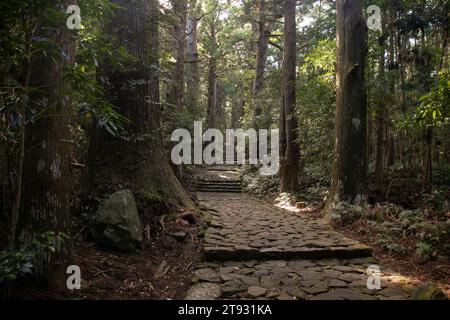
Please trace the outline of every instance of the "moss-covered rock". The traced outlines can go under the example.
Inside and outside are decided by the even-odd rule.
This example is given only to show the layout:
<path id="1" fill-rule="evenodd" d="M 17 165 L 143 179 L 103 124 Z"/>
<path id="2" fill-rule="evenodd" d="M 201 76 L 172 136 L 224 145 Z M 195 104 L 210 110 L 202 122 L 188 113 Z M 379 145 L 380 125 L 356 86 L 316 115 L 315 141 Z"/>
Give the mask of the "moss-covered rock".
<path id="1" fill-rule="evenodd" d="M 428 283 L 416 289 L 414 293 L 413 298 L 415 300 L 448 300 L 448 298 L 444 292 L 438 287 L 434 284 L 432 283 Z"/>
<path id="2" fill-rule="evenodd" d="M 94 239 L 99 245 L 115 250 L 127 252 L 134 252 L 140 247 L 143 241 L 143 231 L 136 203 L 132 192 L 128 190 L 123 190 L 115 193 L 110 196 L 101 203 L 93 221 L 91 229 L 91 233 Z"/>

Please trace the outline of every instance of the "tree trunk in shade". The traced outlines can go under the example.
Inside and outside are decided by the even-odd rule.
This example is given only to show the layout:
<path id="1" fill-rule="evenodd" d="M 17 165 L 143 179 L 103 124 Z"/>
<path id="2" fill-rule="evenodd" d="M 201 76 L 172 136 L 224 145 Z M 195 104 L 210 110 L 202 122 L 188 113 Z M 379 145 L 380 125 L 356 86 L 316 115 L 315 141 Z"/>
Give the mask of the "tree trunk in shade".
<path id="1" fill-rule="evenodd" d="M 362 0 L 347 1 L 343 0 L 337 0 L 337 93 L 336 116 L 336 134 L 335 157 L 330 195 L 330 203 L 333 204 L 342 201 L 348 201 L 354 203 L 361 203 L 367 200 L 367 161 L 366 157 L 367 139 L 367 102 L 365 78 L 365 68 L 367 49 L 367 26 L 363 17 Z"/>
<path id="2" fill-rule="evenodd" d="M 44 52 L 37 49 L 33 56 L 31 63 L 32 68 L 29 83 L 30 88 L 40 88 L 30 93 L 30 103 L 39 102 L 32 106 L 39 114 L 38 118 L 27 126 L 25 135 L 24 162 L 22 177 L 22 194 L 16 235 L 29 244 L 40 235 L 47 232 L 52 232 L 56 235 L 63 234 L 69 236 L 70 157 L 71 149 L 69 123 L 72 112 L 71 108 L 70 87 L 64 76 L 66 68 L 73 64 L 73 43 L 70 35 L 71 31 L 67 28 L 64 13 L 57 27 L 53 20 L 41 13 L 37 13 L 37 25 L 34 36 L 45 38 L 59 44 L 61 49 L 54 52 Z M 64 267 L 71 252 L 71 240 L 57 241 L 55 252 L 47 251 L 37 256 L 33 264 L 34 273 L 41 281 L 48 281 L 54 270 Z M 55 0 L 48 3 L 48 9 L 58 11 L 76 2 L 72 1 Z"/>
<path id="3" fill-rule="evenodd" d="M 191 116 L 195 119 L 199 119 L 201 114 L 200 105 L 200 78 L 199 65 L 200 61 L 198 51 L 198 35 L 197 37 L 198 29 L 197 6 L 196 0 L 191 0 L 187 20 L 187 33 L 186 72 L 186 82 L 187 86 L 186 95 L 186 106 Z"/>
<path id="4" fill-rule="evenodd" d="M 115 0 L 114 3 L 126 9 L 114 9 L 114 17 L 107 22 L 104 33 L 116 36 L 114 46 L 124 46 L 137 60 L 124 62 L 125 67 L 118 70 L 113 67 L 107 58 L 100 64 L 100 74 L 109 81 L 105 88 L 109 101 L 119 109 L 120 113 L 127 117 L 132 123 L 126 127 L 127 131 L 124 137 L 116 137 L 95 125 L 91 138 L 89 150 L 88 170 L 85 184 L 88 188 L 90 196 L 108 194 L 119 189 L 127 188 L 139 193 L 160 197 L 174 205 L 190 208 L 195 206 L 172 170 L 162 144 L 160 114 L 159 77 L 157 72 L 158 66 L 158 0 L 136 0 L 131 1 L 121 0 Z M 112 184 L 116 190 L 110 190 Z"/>
<path id="5" fill-rule="evenodd" d="M 255 129 L 259 129 L 261 125 L 261 116 L 263 111 L 262 108 L 260 95 L 263 88 L 264 80 L 264 76 L 267 57 L 267 53 L 271 31 L 273 27 L 273 22 L 266 22 L 266 0 L 257 0 L 257 28 L 258 37 L 256 49 L 256 56 L 255 77 L 253 87 L 253 92 L 254 118 L 253 120 Z"/>
<path id="6" fill-rule="evenodd" d="M 182 111 L 184 107 L 185 91 L 185 69 L 186 47 L 187 42 L 186 39 L 187 15 L 187 0 L 171 0 L 173 10 L 175 14 L 175 19 L 173 28 L 175 40 L 175 53 L 176 61 L 174 73 L 174 81 L 172 93 L 172 97 L 178 111 Z"/>

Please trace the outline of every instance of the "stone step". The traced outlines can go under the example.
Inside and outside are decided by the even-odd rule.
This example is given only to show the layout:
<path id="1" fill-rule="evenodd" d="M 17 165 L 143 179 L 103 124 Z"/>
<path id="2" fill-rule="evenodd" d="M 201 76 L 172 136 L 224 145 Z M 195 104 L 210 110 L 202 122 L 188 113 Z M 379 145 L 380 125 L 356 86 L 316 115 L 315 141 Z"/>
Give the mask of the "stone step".
<path id="1" fill-rule="evenodd" d="M 227 187 L 223 186 L 197 186 L 196 189 L 198 191 L 216 192 L 218 191 L 222 192 L 233 191 L 237 191 L 242 192 L 242 187 L 240 186 L 231 186 Z"/>
<path id="2" fill-rule="evenodd" d="M 242 182 L 239 180 L 224 181 L 226 180 L 222 181 L 201 181 L 197 182 L 197 186 L 208 186 L 212 185 L 212 186 L 216 185 L 233 186 L 242 186 Z"/>
<path id="3" fill-rule="evenodd" d="M 336 259 L 346 259 L 365 258 L 372 257 L 372 250 L 370 247 L 360 244 L 349 247 L 338 247 L 310 248 L 306 247 L 298 248 L 294 248 L 286 250 L 280 250 L 271 248 L 265 249 L 260 249 L 244 246 L 231 248 L 223 247 L 217 247 L 205 246 L 203 250 L 205 260 L 210 262 L 217 261 L 225 262 L 226 261 L 242 261 L 257 260 L 261 261 L 274 260 L 295 260 L 306 259 L 313 260 Z"/>
<path id="4" fill-rule="evenodd" d="M 240 170 L 240 166 L 237 164 L 224 164 L 222 165 L 216 165 L 208 167 L 208 171 L 211 172 L 219 172 L 228 171 L 237 172 Z"/>
<path id="5" fill-rule="evenodd" d="M 205 193 L 234 193 L 238 194 L 243 193 L 243 191 L 239 189 L 198 189 L 195 191 Z"/>
<path id="6" fill-rule="evenodd" d="M 221 190 L 235 190 L 242 191 L 242 187 L 240 186 L 197 186 L 196 189 L 198 191 L 202 191 L 207 190 L 205 191 L 212 190 L 210 191 Z"/>
<path id="7" fill-rule="evenodd" d="M 242 184 L 238 183 L 234 183 L 230 184 L 226 183 L 210 183 L 202 184 L 204 183 L 199 183 L 195 186 L 199 187 L 206 188 L 212 187 L 211 188 L 217 187 L 224 188 L 242 188 Z"/>
<path id="8" fill-rule="evenodd" d="M 212 190 L 217 189 L 221 189 L 225 190 L 230 189 L 235 189 L 242 190 L 242 186 L 240 185 L 198 185 L 194 187 L 197 189 L 207 190 L 211 189 Z"/>

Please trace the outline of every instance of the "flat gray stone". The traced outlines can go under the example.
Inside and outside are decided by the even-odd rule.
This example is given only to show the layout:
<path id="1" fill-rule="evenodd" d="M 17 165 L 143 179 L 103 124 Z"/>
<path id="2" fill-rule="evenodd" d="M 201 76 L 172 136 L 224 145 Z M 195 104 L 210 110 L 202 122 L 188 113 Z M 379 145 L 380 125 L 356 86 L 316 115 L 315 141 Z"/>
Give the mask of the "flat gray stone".
<path id="1" fill-rule="evenodd" d="M 248 286 L 238 280 L 232 280 L 224 283 L 222 287 L 222 292 L 224 296 L 229 297 L 247 290 Z"/>
<path id="2" fill-rule="evenodd" d="M 206 268 L 207 269 L 202 269 L 196 270 L 194 274 L 196 278 L 197 278 L 201 281 L 208 282 L 213 282 L 215 283 L 220 282 L 220 278 L 219 274 L 212 269 Z"/>
<path id="3" fill-rule="evenodd" d="M 328 288 L 324 286 L 320 286 L 304 287 L 302 285 L 301 290 L 303 291 L 310 295 L 315 295 L 327 292 L 329 290 Z"/>
<path id="4" fill-rule="evenodd" d="M 180 241 L 180 242 L 185 240 L 187 236 L 187 233 L 183 231 L 178 231 L 180 232 L 176 232 L 171 235 L 172 237 L 178 241 Z"/>
<path id="5" fill-rule="evenodd" d="M 262 277 L 260 282 L 261 286 L 267 289 L 270 289 L 279 288 L 280 284 L 280 280 L 274 277 L 270 276 L 265 276 L 263 277 Z"/>
<path id="6" fill-rule="evenodd" d="M 250 298 L 258 298 L 266 295 L 267 291 L 267 289 L 255 286 L 252 286 L 248 288 L 248 294 Z"/>
<path id="7" fill-rule="evenodd" d="M 345 282 L 341 280 L 335 279 L 331 280 L 328 284 L 330 288 L 347 288 L 348 286 L 349 285 Z"/>
<path id="8" fill-rule="evenodd" d="M 291 296 L 292 296 L 300 300 L 302 300 L 306 299 L 306 294 L 299 288 L 296 286 L 292 285 L 290 286 L 286 286 L 282 287 L 282 290 Z"/>

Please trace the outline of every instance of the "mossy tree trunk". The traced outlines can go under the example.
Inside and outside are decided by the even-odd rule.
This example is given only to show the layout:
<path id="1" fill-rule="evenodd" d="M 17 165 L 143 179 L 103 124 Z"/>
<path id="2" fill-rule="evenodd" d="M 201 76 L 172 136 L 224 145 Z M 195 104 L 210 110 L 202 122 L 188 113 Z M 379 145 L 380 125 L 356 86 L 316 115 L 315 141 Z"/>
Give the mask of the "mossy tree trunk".
<path id="1" fill-rule="evenodd" d="M 125 134 L 119 137 L 114 136 L 98 126 L 94 126 L 89 149 L 88 171 L 86 179 L 90 196 L 107 194 L 120 189 L 128 188 L 137 193 L 156 195 L 175 206 L 194 208 L 194 204 L 175 175 L 163 147 L 161 133 L 158 63 L 158 0 L 114 0 L 113 2 L 124 9 L 114 9 L 114 14 L 105 24 L 104 33 L 115 37 L 113 47 L 125 49 L 135 59 L 123 59 L 121 67 L 113 66 L 111 59 L 105 58 L 100 67 L 100 73 L 109 102 L 118 108 L 119 112 L 131 121 Z"/>

